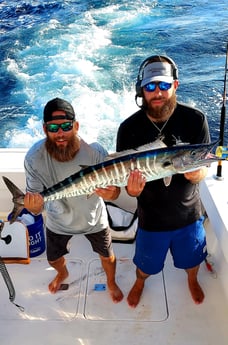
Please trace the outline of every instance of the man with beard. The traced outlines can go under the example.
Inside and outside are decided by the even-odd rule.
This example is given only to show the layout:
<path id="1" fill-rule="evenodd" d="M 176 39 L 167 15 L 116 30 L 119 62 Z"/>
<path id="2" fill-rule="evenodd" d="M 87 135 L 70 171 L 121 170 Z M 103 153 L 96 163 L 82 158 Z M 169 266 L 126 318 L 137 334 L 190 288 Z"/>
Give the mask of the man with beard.
<path id="1" fill-rule="evenodd" d="M 94 147 L 88 144 L 78 136 L 79 123 L 75 118 L 75 113 L 73 108 L 69 102 L 59 98 L 56 98 L 49 101 L 44 108 L 43 121 L 43 129 L 47 137 L 34 144 L 27 154 L 25 158 L 26 188 L 27 192 L 24 200 L 25 208 L 33 214 L 38 214 L 42 212 L 44 204 L 42 196 L 39 194 L 44 188 L 48 188 L 76 172 L 80 170 L 82 166 L 88 166 L 96 164 L 103 161 L 107 152 L 100 146 Z M 117 198 L 120 191 L 118 187 L 111 186 L 104 189 L 97 189 L 95 193 L 89 197 L 83 196 L 61 199 L 45 203 L 46 221 L 47 258 L 50 265 L 57 271 L 57 276 L 49 283 L 49 291 L 54 294 L 60 289 L 63 282 L 68 277 L 68 272 L 64 256 L 68 251 L 67 245 L 72 236 L 76 234 L 83 234 L 89 240 L 94 251 L 99 254 L 102 266 L 107 276 L 107 284 L 112 300 L 116 303 L 122 300 L 123 295 L 116 283 L 115 279 L 116 259 L 112 247 L 110 230 L 108 223 L 106 210 L 103 199 L 109 200 L 113 200 Z"/>
<path id="2" fill-rule="evenodd" d="M 169 185 L 165 185 L 162 179 L 146 183 L 144 178 L 140 172 L 136 170 L 131 172 L 126 189 L 129 195 L 137 197 L 138 207 L 138 226 L 135 255 L 133 260 L 136 266 L 136 280 L 127 297 L 129 306 L 136 307 L 141 297 L 146 279 L 151 275 L 156 274 L 163 269 L 166 256 L 169 249 L 173 257 L 175 267 L 186 270 L 189 289 L 194 302 L 198 304 L 203 302 L 204 294 L 197 278 L 200 263 L 204 261 L 207 254 L 205 234 L 199 190 L 199 183 L 206 175 L 208 169 L 204 167 L 196 171 L 173 176 Z M 156 55 L 148 58 L 141 64 L 136 85 L 136 104 L 138 97 L 142 98 L 141 109 L 124 121 L 119 128 L 117 138 L 117 151 L 135 148 L 154 141 L 159 137 L 167 147 L 184 143 L 194 144 L 201 143 L 208 143 L 210 138 L 207 120 L 203 113 L 198 110 L 176 101 L 176 92 L 179 83 L 177 66 L 170 57 Z"/>

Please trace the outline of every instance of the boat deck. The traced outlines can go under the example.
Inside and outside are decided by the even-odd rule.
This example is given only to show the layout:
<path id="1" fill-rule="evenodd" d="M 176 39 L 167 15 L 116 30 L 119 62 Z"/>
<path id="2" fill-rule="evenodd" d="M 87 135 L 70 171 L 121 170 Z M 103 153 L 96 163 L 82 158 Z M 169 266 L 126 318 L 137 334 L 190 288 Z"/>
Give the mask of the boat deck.
<path id="1" fill-rule="evenodd" d="M 223 290 L 220 283 L 219 277 L 216 273 L 216 264 L 211 256 L 214 272 L 210 273 L 203 264 L 200 270 L 199 279 L 205 293 L 205 300 L 203 304 L 197 306 L 192 300 L 187 286 L 186 273 L 173 267 L 171 257 L 168 255 L 163 272 L 148 279 L 145 288 L 142 298 L 137 308 L 133 309 L 129 307 L 126 301 L 126 297 L 135 277 L 135 268 L 132 262 L 132 258 L 134 251 L 134 244 L 114 244 L 115 251 L 117 256 L 117 281 L 125 296 L 124 300 L 116 305 L 112 302 L 106 289 L 105 276 L 98 258 L 91 250 L 90 245 L 84 237 L 78 236 L 73 239 L 71 245 L 71 253 L 66 257 L 70 275 L 66 281 L 69 285 L 68 290 L 60 291 L 53 295 L 48 292 L 47 285 L 54 276 L 54 272 L 49 266 L 44 255 L 31 259 L 30 265 L 12 264 L 7 265 L 16 293 L 15 303 L 25 308 L 23 312 L 9 301 L 9 294 L 4 282 L 0 276 L 0 331 L 0 339 L 1 345 L 14 345 L 18 343 L 38 345 L 55 344 L 81 345 L 132 344 L 149 344 L 202 345 L 227 344 L 228 334 L 227 322 L 228 316 L 228 308 Z"/>
<path id="2" fill-rule="evenodd" d="M 105 277 L 98 258 L 96 254 L 92 252 L 89 242 L 82 236 L 75 236 L 72 241 L 70 254 L 66 256 L 70 274 L 67 280 L 69 286 L 68 290 L 60 291 L 53 295 L 48 292 L 48 284 L 53 278 L 55 273 L 48 265 L 45 254 L 32 258 L 30 265 L 14 264 L 8 264 L 7 268 L 14 286 L 16 293 L 15 303 L 23 307 L 23 312 L 9 301 L 9 293 L 1 274 L 0 278 L 0 345 L 107 345 L 125 344 L 130 345 L 153 345 L 227 345 L 228 337 L 228 329 L 227 325 L 228 315 L 228 256 L 227 205 L 228 165 L 224 164 L 223 173 L 227 178 L 220 182 L 216 181 L 213 177 L 215 166 L 210 170 L 208 176 L 202 184 L 202 200 L 210 219 L 207 223 L 207 234 L 208 250 L 211 255 L 209 259 L 212 264 L 213 272 L 209 272 L 203 263 L 200 268 L 199 281 L 205 293 L 205 300 L 201 305 L 197 305 L 193 302 L 188 289 L 185 271 L 174 268 L 170 255 L 168 255 L 163 272 L 147 279 L 143 295 L 137 308 L 133 309 L 128 306 L 126 298 L 135 278 L 135 268 L 132 262 L 134 251 L 134 244 L 114 243 L 114 248 L 117 258 L 117 281 L 124 294 L 124 300 L 115 305 L 110 298 L 106 286 Z M 23 168 L 23 160 L 26 150 L 0 150 L 1 163 L 0 174 L 12 179 L 23 191 L 25 183 Z M 0 176 L 0 218 L 4 219 L 12 208 L 12 200 Z"/>

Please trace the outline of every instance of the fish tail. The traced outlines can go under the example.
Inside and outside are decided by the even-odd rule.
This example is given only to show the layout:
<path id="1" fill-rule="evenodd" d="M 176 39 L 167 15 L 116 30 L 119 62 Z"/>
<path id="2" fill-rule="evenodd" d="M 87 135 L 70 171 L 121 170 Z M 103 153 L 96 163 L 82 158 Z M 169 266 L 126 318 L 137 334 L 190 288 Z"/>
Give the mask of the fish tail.
<path id="1" fill-rule="evenodd" d="M 25 194 L 10 180 L 7 177 L 3 176 L 2 177 L 7 187 L 11 193 L 13 197 L 12 200 L 14 204 L 13 210 L 12 210 L 11 214 L 10 223 L 16 222 L 15 221 L 20 214 L 21 212 L 24 208 L 24 204 L 23 202 Z"/>

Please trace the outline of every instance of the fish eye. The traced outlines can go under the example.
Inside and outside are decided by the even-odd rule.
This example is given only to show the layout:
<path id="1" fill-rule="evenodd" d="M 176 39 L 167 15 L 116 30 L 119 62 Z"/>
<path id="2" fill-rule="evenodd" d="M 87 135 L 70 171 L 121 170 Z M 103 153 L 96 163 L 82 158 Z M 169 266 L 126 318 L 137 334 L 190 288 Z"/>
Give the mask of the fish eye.
<path id="1" fill-rule="evenodd" d="M 169 161 L 165 161 L 163 164 L 163 168 L 165 168 L 170 166 L 173 164 Z"/>
<path id="2" fill-rule="evenodd" d="M 192 150 L 191 153 L 192 156 L 195 156 L 197 152 L 194 150 Z"/>

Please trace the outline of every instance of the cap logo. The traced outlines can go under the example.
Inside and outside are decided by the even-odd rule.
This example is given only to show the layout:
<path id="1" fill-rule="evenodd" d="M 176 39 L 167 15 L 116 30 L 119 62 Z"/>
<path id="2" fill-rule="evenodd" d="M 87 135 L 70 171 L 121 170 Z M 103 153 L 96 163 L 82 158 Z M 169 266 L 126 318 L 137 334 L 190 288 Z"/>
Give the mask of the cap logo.
<path id="1" fill-rule="evenodd" d="M 173 77 L 172 66 L 167 62 L 152 62 L 145 66 L 143 73 L 143 77 L 141 83 L 141 87 L 142 87 L 149 83 L 153 81 L 162 81 L 170 83 L 174 82 L 173 81 Z"/>

